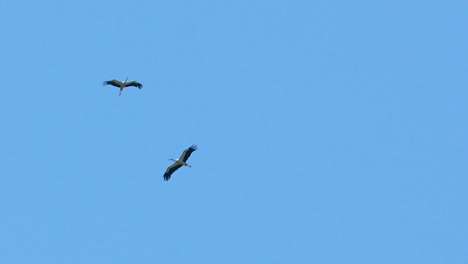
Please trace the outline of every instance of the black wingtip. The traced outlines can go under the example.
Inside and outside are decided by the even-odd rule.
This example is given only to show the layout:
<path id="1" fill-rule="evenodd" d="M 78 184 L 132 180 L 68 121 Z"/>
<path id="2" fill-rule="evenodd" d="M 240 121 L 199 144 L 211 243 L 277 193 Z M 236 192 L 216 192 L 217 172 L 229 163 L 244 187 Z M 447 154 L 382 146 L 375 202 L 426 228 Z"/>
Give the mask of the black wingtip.
<path id="1" fill-rule="evenodd" d="M 192 149 L 194 151 L 198 149 L 197 145 L 193 145 L 189 148 Z"/>

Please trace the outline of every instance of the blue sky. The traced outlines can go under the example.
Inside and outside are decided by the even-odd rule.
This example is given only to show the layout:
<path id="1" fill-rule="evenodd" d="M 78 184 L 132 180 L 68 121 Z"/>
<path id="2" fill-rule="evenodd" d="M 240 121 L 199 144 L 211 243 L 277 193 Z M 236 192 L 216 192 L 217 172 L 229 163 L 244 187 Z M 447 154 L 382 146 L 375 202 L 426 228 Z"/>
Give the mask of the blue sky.
<path id="1" fill-rule="evenodd" d="M 269 1 L 46 1 L 1 1 L 1 64 L 2 69 L 0 199 L 0 263 L 83 263 L 389 263 L 468 263 L 468 234 L 467 97 L 466 4 L 461 1 Z M 161 178 L 170 161 L 193 143 L 200 147 L 189 160 L 193 168 L 180 168 L 167 183 Z M 141 81 L 144 89 L 127 88 L 119 98 L 117 88 L 102 85 L 103 80 L 126 79 Z"/>

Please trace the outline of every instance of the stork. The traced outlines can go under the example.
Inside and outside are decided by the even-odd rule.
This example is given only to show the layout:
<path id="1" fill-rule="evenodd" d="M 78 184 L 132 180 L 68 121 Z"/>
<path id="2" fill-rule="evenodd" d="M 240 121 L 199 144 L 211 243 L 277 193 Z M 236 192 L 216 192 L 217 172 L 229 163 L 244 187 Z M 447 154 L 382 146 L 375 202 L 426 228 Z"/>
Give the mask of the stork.
<path id="1" fill-rule="evenodd" d="M 119 96 L 120 96 L 125 87 L 133 86 L 139 88 L 140 90 L 143 86 L 142 84 L 135 81 L 133 81 L 127 82 L 128 78 L 128 76 L 123 83 L 115 79 L 108 81 L 106 81 L 102 84 L 105 85 L 110 85 L 121 88 L 120 89 L 120 91 Z"/>
<path id="2" fill-rule="evenodd" d="M 192 152 L 196 151 L 197 150 L 197 146 L 196 145 L 192 145 L 192 146 L 183 151 L 182 155 L 177 160 L 173 159 L 167 159 L 175 162 L 172 165 L 168 167 L 163 177 L 165 181 L 168 181 L 173 173 L 174 172 L 178 169 L 183 166 L 187 166 L 190 167 L 192 166 L 187 163 L 186 163 Z"/>

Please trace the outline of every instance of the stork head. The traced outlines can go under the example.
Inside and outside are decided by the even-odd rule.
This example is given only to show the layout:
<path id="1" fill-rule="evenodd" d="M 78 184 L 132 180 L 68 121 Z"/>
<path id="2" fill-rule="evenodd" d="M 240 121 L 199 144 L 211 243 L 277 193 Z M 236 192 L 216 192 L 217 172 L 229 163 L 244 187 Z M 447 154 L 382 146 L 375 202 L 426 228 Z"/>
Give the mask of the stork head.
<path id="1" fill-rule="evenodd" d="M 176 160 L 172 158 L 171 158 L 167 160 L 171 160 L 175 162 L 176 162 Z"/>
<path id="2" fill-rule="evenodd" d="M 126 83 L 129 77 L 127 77 L 124 82 L 125 83 Z"/>

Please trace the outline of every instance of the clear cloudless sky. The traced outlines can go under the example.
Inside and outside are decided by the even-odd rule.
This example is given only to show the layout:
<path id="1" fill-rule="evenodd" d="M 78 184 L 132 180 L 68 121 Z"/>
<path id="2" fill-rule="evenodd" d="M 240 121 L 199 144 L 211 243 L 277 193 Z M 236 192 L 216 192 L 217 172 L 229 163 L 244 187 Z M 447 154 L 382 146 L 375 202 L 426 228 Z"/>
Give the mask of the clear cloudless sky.
<path id="1" fill-rule="evenodd" d="M 467 4 L 463 1 L 412 1 L 200 0 L 196 1 L 112 0 L 58 1 L 0 0 L 0 55 L 1 77 L 0 116 L 0 264 L 199 263 L 253 263 L 468 264 L 467 65 Z M 199 146 L 188 161 L 193 166 L 180 168 L 167 183 L 161 178 L 168 165 L 193 143 Z M 143 89 L 127 88 L 120 97 L 116 87 L 101 85 L 104 80 L 128 78 L 143 83 Z"/>

